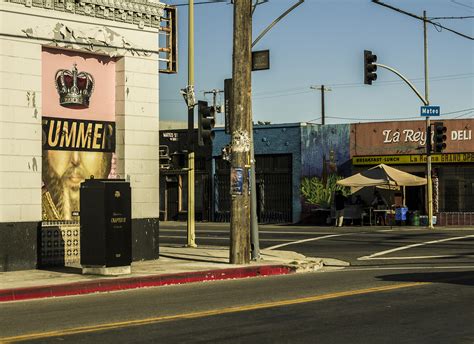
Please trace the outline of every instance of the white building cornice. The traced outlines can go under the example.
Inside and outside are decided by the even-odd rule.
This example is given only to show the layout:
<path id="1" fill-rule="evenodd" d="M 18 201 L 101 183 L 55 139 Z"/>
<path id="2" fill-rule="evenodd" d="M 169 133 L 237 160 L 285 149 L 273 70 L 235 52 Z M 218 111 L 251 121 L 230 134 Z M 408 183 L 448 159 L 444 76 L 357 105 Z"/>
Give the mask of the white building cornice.
<path id="1" fill-rule="evenodd" d="M 23 5 L 27 7 L 34 7 L 80 15 L 125 23 L 134 24 L 141 28 L 148 27 L 159 28 L 161 19 L 164 15 L 164 10 L 166 5 L 156 0 L 5 0 L 8 2 Z"/>

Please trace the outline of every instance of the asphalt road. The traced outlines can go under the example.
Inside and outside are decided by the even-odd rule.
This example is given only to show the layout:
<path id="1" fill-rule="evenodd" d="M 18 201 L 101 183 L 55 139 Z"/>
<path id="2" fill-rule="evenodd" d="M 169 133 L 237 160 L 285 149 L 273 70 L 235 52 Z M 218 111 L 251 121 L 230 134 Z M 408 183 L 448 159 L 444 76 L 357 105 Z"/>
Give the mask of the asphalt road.
<path id="1" fill-rule="evenodd" d="M 423 264 L 431 265 L 440 263 L 467 264 L 472 264 L 474 257 L 474 228 L 442 229 L 429 230 L 423 227 L 347 227 L 339 228 L 331 227 L 287 226 L 264 225 L 259 227 L 260 249 L 270 248 L 293 251 L 312 257 L 335 258 L 349 262 L 353 266 L 371 266 L 388 265 L 405 266 Z M 196 244 L 201 245 L 229 246 L 229 224 L 201 223 L 196 226 Z M 160 227 L 161 234 L 160 239 L 162 244 L 186 244 L 186 223 L 166 223 Z"/>
<path id="2" fill-rule="evenodd" d="M 144 289 L 110 293 L 2 304 L 0 308 L 0 341 L 12 336 L 24 336 L 19 338 L 34 343 L 54 343 L 58 342 L 79 343 L 246 343 L 250 342 L 279 343 L 474 343 L 474 334 L 472 301 L 474 297 L 474 268 L 415 270 L 409 272 L 399 269 L 347 269 L 339 271 L 290 275 Z"/>
<path id="3" fill-rule="evenodd" d="M 345 258 L 353 264 L 345 269 L 291 275 L 211 282 L 50 299 L 0 304 L 0 342 L 24 341 L 34 343 L 112 343 L 355 343 L 474 343 L 474 306 L 474 246 L 472 230 L 405 231 L 387 232 L 382 229 L 345 228 L 337 231 L 332 229 L 264 227 L 261 231 L 262 247 L 281 245 L 278 249 L 286 249 L 321 257 L 329 254 L 338 259 Z M 224 245 L 229 233 L 218 225 L 198 225 L 197 243 Z M 184 227 L 171 225 L 168 231 L 162 226 L 162 244 L 167 240 L 184 242 Z"/>

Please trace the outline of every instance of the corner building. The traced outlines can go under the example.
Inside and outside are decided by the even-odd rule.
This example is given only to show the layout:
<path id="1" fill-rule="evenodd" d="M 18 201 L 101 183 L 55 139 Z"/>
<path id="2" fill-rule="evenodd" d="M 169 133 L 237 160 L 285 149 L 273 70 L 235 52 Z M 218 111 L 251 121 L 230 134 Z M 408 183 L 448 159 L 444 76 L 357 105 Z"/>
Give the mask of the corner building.
<path id="1" fill-rule="evenodd" d="M 432 153 L 433 212 L 437 217 L 437 225 L 454 226 L 474 225 L 474 119 L 437 119 L 432 117 L 431 123 L 438 121 L 442 122 L 447 129 L 446 149 L 441 153 Z M 350 148 L 353 170 L 355 174 L 372 166 L 383 163 L 422 177 L 426 176 L 426 121 L 400 121 L 352 124 L 350 135 Z M 424 187 L 407 188 L 407 208 L 426 212 L 426 191 Z"/>
<path id="2" fill-rule="evenodd" d="M 130 181 L 132 192 L 132 260 L 158 259 L 159 199 L 159 38 L 161 22 L 170 15 L 170 8 L 155 0 L 108 1 L 100 0 L 75 1 L 67 0 L 0 0 L 0 81 L 0 271 L 33 269 L 41 265 L 76 264 L 80 261 L 79 203 L 78 199 L 80 183 L 86 178 L 118 178 Z"/>

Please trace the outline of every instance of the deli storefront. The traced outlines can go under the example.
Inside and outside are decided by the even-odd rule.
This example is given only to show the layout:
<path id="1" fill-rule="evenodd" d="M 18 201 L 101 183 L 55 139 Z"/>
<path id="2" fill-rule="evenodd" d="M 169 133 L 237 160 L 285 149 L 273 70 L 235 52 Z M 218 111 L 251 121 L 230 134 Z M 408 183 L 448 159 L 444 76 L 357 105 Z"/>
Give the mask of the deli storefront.
<path id="1" fill-rule="evenodd" d="M 474 119 L 456 119 L 446 120 L 440 120 L 447 129 L 446 149 L 441 153 L 432 153 L 433 212 L 437 217 L 437 224 L 443 226 L 455 226 L 474 225 L 474 142 L 473 137 Z M 426 120 L 418 121 L 402 121 L 352 124 L 350 136 L 350 151 L 354 174 L 372 167 L 382 163 L 393 166 L 399 169 L 422 177 L 426 176 Z M 409 209 L 418 211 L 422 214 L 426 214 L 426 187 L 408 187 L 406 191 L 406 204 Z"/>

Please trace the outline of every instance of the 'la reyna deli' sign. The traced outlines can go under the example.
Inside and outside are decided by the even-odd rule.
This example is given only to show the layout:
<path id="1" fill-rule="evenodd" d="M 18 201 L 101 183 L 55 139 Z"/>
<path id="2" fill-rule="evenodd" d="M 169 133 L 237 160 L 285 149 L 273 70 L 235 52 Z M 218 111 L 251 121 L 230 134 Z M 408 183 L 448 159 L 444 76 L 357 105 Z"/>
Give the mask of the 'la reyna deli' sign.
<path id="1" fill-rule="evenodd" d="M 390 129 L 382 130 L 383 139 L 383 143 L 411 142 L 418 143 L 421 145 L 424 145 L 426 141 L 426 131 L 422 131 L 420 130 L 416 131 L 412 129 L 405 129 L 401 131 L 395 131 Z M 451 141 L 472 140 L 472 130 L 470 129 L 468 130 L 452 130 L 449 134 Z M 433 137 L 434 133 L 432 130 L 431 136 Z"/>
<path id="2" fill-rule="evenodd" d="M 366 156 L 392 154 L 420 154 L 420 149 L 426 145 L 426 121 L 391 121 L 393 122 L 359 123 L 351 125 L 350 134 L 351 156 Z M 465 119 L 439 120 L 447 129 L 447 148 L 445 153 L 464 152 L 474 152 L 474 141 L 472 132 L 474 129 L 474 119 Z"/>

